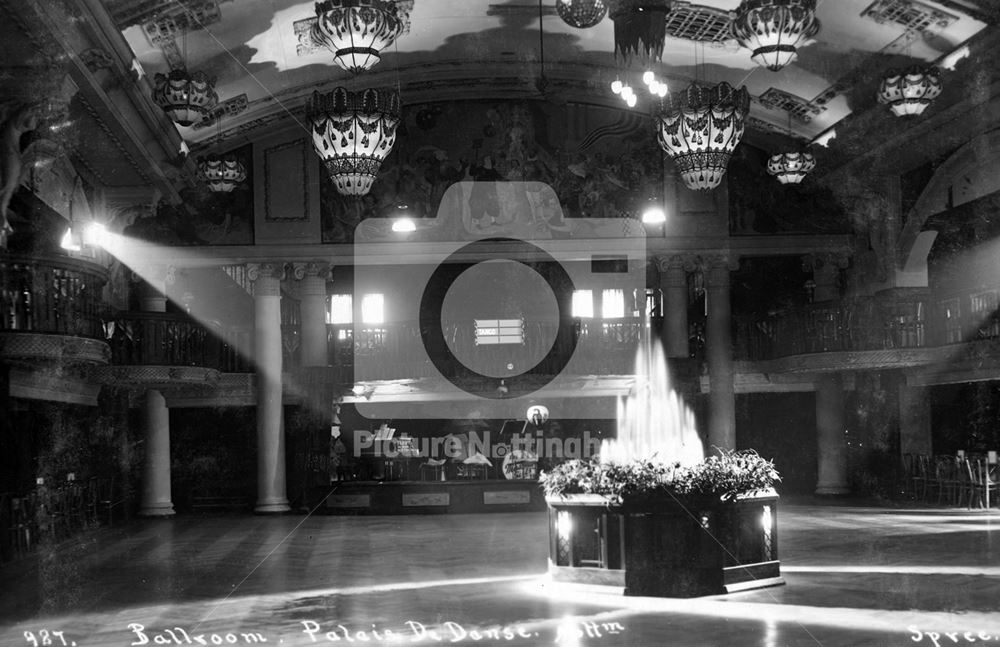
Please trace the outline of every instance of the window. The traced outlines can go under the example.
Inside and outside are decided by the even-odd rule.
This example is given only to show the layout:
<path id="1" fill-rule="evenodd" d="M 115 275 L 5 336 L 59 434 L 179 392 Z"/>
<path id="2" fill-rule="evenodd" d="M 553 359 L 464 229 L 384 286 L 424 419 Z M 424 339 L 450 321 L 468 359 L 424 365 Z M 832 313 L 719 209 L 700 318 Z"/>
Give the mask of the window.
<path id="1" fill-rule="evenodd" d="M 625 315 L 625 299 L 623 290 L 619 289 L 605 289 L 602 293 L 602 317 L 606 319 L 617 318 L 623 318 Z"/>
<path id="2" fill-rule="evenodd" d="M 579 318 L 592 318 L 594 315 L 593 300 L 593 294 L 591 290 L 574 290 L 572 297 L 572 316 Z"/>
<path id="3" fill-rule="evenodd" d="M 363 295 L 361 306 L 361 315 L 362 323 L 367 324 L 381 324 L 385 322 L 384 311 L 384 295 L 379 293 L 372 293 Z"/>
<path id="4" fill-rule="evenodd" d="M 351 294 L 335 294 L 330 296 L 330 304 L 327 323 L 332 324 L 351 324 L 353 321 L 353 299 Z"/>

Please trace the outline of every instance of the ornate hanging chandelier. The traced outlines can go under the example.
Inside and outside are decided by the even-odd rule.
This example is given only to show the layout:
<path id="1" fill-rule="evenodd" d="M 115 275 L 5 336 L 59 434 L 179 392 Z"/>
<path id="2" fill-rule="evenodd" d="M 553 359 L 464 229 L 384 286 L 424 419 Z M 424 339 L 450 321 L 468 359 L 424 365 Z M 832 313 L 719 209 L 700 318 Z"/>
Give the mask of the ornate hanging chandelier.
<path id="1" fill-rule="evenodd" d="M 615 56 L 621 55 L 627 63 L 634 55 L 653 61 L 661 58 L 666 36 L 666 15 L 670 9 L 670 0 L 609 0 L 609 14 L 614 24 Z"/>
<path id="2" fill-rule="evenodd" d="M 157 73 L 154 78 L 153 99 L 176 124 L 189 127 L 202 120 L 218 103 L 218 96 L 214 87 L 215 81 L 201 72 L 189 73 L 183 69 L 174 69 L 167 75 Z"/>
<path id="3" fill-rule="evenodd" d="M 311 123 L 314 148 L 323 160 L 338 192 L 345 195 L 362 195 L 367 194 L 394 142 L 400 118 L 400 100 L 397 91 L 386 89 L 368 89 L 361 92 L 351 92 L 341 86 L 324 95 L 315 92 L 306 109 L 307 117 Z"/>
<path id="4" fill-rule="evenodd" d="M 815 158 L 810 152 L 791 152 L 773 155 L 768 159 L 767 170 L 769 174 L 776 177 L 781 184 L 799 184 L 816 166 Z"/>
<path id="5" fill-rule="evenodd" d="M 797 56 L 797 48 L 819 31 L 820 23 L 815 17 L 815 0 L 743 0 L 737 9 L 731 28 L 734 36 L 743 46 L 752 50 L 752 61 L 773 71 L 780 70 Z"/>
<path id="6" fill-rule="evenodd" d="M 315 4 L 317 19 L 311 33 L 313 41 L 330 49 L 334 54 L 334 60 L 342 68 L 356 74 L 372 67 L 380 61 L 380 51 L 389 46 L 399 37 L 409 31 L 409 13 L 413 5 L 413 0 L 326 0 Z"/>
<path id="7" fill-rule="evenodd" d="M 938 69 L 934 67 L 913 66 L 901 72 L 896 70 L 888 70 L 881 81 L 878 92 L 878 102 L 888 104 L 895 116 L 920 115 L 932 101 L 939 96 L 942 90 L 942 86 Z"/>
<path id="8" fill-rule="evenodd" d="M 198 167 L 201 174 L 207 183 L 209 188 L 212 192 L 229 193 L 246 179 L 246 170 L 244 165 L 233 156 L 225 156 L 211 155 L 199 160 Z"/>
<path id="9" fill-rule="evenodd" d="M 556 0 L 556 9 L 559 16 L 565 23 L 573 27 L 583 29 L 595 26 L 604 18 L 608 11 L 607 5 L 601 0 Z"/>
<path id="10" fill-rule="evenodd" d="M 724 82 L 711 88 L 693 84 L 682 92 L 667 95 L 658 116 L 658 142 L 675 162 L 687 187 L 696 190 L 708 190 L 717 187 L 726 171 L 732 153 L 742 137 L 751 99 L 746 88 L 736 89 Z"/>

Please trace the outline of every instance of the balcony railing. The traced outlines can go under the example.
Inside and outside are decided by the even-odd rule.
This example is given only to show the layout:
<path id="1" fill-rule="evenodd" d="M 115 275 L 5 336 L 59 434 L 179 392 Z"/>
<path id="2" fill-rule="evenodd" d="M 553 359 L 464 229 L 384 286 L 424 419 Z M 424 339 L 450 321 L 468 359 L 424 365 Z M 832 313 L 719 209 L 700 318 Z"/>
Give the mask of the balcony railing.
<path id="1" fill-rule="evenodd" d="M 248 364 L 237 351 L 235 345 L 225 342 L 221 333 L 180 314 L 145 312 L 120 313 L 107 324 L 113 364 L 120 365 L 164 366 L 193 366 L 216 369 L 223 372 L 249 372 Z"/>
<path id="2" fill-rule="evenodd" d="M 735 322 L 735 355 L 738 360 L 764 360 L 802 354 L 828 352 L 861 351 L 927 347 L 938 342 L 929 318 L 928 300 L 924 298 L 890 299 L 868 297 L 829 303 L 812 304 L 770 315 L 760 315 L 737 318 Z"/>
<path id="3" fill-rule="evenodd" d="M 357 361 L 365 366 L 364 379 L 399 379 L 437 376 L 440 371 L 428 360 L 428 351 L 443 357 L 443 349 L 425 349 L 418 324 L 413 323 L 389 323 L 364 327 L 355 331 L 351 325 L 328 325 L 329 364 L 337 369 L 338 381 L 349 382 L 354 379 L 353 369 Z M 643 323 L 637 319 L 619 320 L 578 320 L 575 325 L 577 347 L 574 365 L 577 374 L 610 375 L 632 373 L 636 348 L 641 338 Z M 523 347 L 505 347 L 497 355 L 497 361 L 516 361 L 517 357 L 534 358 L 546 355 L 548 347 L 555 335 L 554 324 L 527 323 L 525 327 Z M 475 335 L 471 327 L 452 326 L 443 331 L 453 357 L 467 357 L 475 351 Z M 564 347 L 556 348 L 555 357 L 543 360 L 531 373 L 542 375 L 556 374 L 561 364 L 557 359 L 574 352 L 567 342 Z M 458 359 L 445 363 L 443 372 L 450 377 L 461 375 L 465 368 Z"/>
<path id="4" fill-rule="evenodd" d="M 104 269 L 91 263 L 62 257 L 5 255 L 0 258 L 0 331 L 44 333 L 103 339 L 102 304 L 101 292 L 108 276 Z"/>

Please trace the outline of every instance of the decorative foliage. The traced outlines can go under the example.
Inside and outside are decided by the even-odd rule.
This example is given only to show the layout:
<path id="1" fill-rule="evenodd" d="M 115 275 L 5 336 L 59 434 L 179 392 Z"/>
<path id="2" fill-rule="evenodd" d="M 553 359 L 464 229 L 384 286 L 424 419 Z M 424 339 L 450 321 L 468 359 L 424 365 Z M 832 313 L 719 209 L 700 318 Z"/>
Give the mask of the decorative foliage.
<path id="1" fill-rule="evenodd" d="M 154 81 L 153 99 L 176 124 L 188 127 L 202 120 L 218 104 L 218 96 L 215 90 L 215 81 L 201 72 L 190 73 L 182 69 L 174 69 L 168 75 L 156 74 Z"/>
<path id="2" fill-rule="evenodd" d="M 393 44 L 397 38 L 409 32 L 409 13 L 413 5 L 413 0 L 404 1 L 386 0 L 327 0 L 316 3 L 317 20 L 311 32 L 313 41 L 330 49 L 334 54 L 334 60 L 342 68 L 356 74 L 369 69 L 379 62 L 381 50 Z"/>
<path id="3" fill-rule="evenodd" d="M 797 48 L 819 31 L 820 23 L 815 17 L 815 0 L 743 0 L 737 10 L 732 26 L 733 35 L 743 46 L 752 50 L 752 61 L 773 71 L 777 71 L 794 60 L 797 54 Z"/>
<path id="4" fill-rule="evenodd" d="M 547 496 L 557 496 L 569 494 L 598 494 L 618 503 L 632 496 L 662 495 L 667 496 L 705 495 L 730 500 L 740 496 L 772 489 L 781 479 L 772 462 L 761 457 L 753 450 L 729 451 L 719 449 L 719 454 L 708 457 L 701 463 L 685 468 L 676 463 L 671 465 L 639 460 L 621 464 L 602 463 L 599 459 L 569 461 L 541 474 L 540 481 Z"/>
<path id="5" fill-rule="evenodd" d="M 768 173 L 776 177 L 781 184 L 798 184 L 815 168 L 816 162 L 814 156 L 807 152 L 793 152 L 777 154 L 772 156 L 768 159 L 767 167 Z"/>
<path id="6" fill-rule="evenodd" d="M 742 138 L 749 109 L 750 98 L 746 87 L 736 89 L 724 82 L 711 88 L 693 84 L 680 93 L 667 95 L 658 117 L 658 140 L 661 146 L 674 160 L 687 187 L 696 190 L 708 190 L 717 187 L 726 171 L 732 153 Z"/>
<path id="7" fill-rule="evenodd" d="M 395 140 L 397 126 L 400 120 L 400 100 L 397 92 L 383 89 L 371 89 L 355 93 L 339 87 L 324 96 L 315 92 L 307 107 L 307 117 L 312 124 L 314 148 L 322 159 L 339 193 L 346 195 L 363 195 L 367 194 Z"/>
<path id="8" fill-rule="evenodd" d="M 938 69 L 934 67 L 913 66 L 902 72 L 892 69 L 888 70 L 881 81 L 878 92 L 878 101 L 889 106 L 895 116 L 920 115 L 932 101 L 939 96 L 942 90 L 942 86 Z"/>
<path id="9" fill-rule="evenodd" d="M 556 10 L 561 19 L 567 24 L 573 27 L 583 29 L 595 26 L 604 18 L 608 10 L 607 5 L 601 0 L 556 0 Z"/>
<path id="10" fill-rule="evenodd" d="M 609 13 L 614 25 L 615 56 L 621 55 L 627 63 L 634 55 L 651 61 L 658 60 L 662 57 L 666 34 L 666 16 L 670 8 L 669 0 L 614 0 L 610 5 Z"/>

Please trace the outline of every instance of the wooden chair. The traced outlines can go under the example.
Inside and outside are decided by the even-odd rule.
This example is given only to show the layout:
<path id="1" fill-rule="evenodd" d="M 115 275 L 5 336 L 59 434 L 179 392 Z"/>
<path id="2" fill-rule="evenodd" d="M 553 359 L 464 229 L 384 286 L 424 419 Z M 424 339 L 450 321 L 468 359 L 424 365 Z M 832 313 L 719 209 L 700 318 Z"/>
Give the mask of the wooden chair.
<path id="1" fill-rule="evenodd" d="M 990 466 L 984 458 L 966 461 L 969 478 L 969 508 L 971 509 L 974 501 L 978 503 L 980 507 L 988 509 L 991 507 L 991 501 L 997 501 L 998 482 L 992 479 L 989 470 Z"/>

